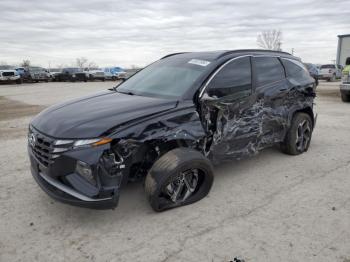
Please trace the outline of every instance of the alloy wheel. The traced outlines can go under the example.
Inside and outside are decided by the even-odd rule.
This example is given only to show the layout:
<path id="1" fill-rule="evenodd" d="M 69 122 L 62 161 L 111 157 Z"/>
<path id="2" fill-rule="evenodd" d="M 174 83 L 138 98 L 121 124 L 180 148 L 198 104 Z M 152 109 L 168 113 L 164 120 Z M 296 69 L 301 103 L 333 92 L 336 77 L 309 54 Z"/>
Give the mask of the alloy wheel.
<path id="1" fill-rule="evenodd" d="M 196 168 L 193 168 L 180 173 L 180 174 L 170 181 L 165 187 L 164 192 L 167 197 L 174 203 L 178 204 L 183 202 L 191 196 L 192 196 L 199 186 L 199 182 L 200 170 Z"/>
<path id="2" fill-rule="evenodd" d="M 298 125 L 296 137 L 296 147 L 298 151 L 302 152 L 306 150 L 309 144 L 311 137 L 311 129 L 309 121 L 305 120 Z"/>

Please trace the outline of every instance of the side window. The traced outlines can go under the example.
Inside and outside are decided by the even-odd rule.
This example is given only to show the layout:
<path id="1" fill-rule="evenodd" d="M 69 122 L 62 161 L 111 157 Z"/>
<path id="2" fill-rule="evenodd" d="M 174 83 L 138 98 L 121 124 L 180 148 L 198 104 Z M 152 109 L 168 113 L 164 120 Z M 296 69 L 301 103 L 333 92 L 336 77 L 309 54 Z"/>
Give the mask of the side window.
<path id="1" fill-rule="evenodd" d="M 302 63 L 296 60 L 286 59 L 282 59 L 288 77 L 293 78 L 300 81 L 303 80 L 310 80 L 310 76 L 309 73 Z"/>
<path id="2" fill-rule="evenodd" d="M 244 57 L 232 61 L 222 68 L 215 76 L 210 82 L 208 86 L 208 92 L 210 96 L 214 95 L 218 97 L 221 97 L 234 95 L 238 97 L 243 96 L 250 94 L 252 89 L 251 70 L 251 66 L 250 57 Z"/>
<path id="3" fill-rule="evenodd" d="M 256 80 L 257 86 L 262 86 L 271 83 L 279 81 L 285 78 L 285 73 L 283 67 L 278 58 L 274 57 L 255 57 L 254 59 L 255 63 L 256 75 Z"/>

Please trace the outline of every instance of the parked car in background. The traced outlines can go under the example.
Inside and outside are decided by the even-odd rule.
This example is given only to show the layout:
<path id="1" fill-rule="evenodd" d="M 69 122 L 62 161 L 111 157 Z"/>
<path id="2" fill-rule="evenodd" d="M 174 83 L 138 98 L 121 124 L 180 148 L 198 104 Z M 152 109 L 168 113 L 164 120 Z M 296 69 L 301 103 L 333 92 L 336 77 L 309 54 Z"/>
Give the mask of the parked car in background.
<path id="1" fill-rule="evenodd" d="M 342 101 L 346 102 L 350 102 L 350 58 L 349 56 L 346 60 L 346 65 L 342 72 L 342 82 L 340 86 L 340 89 Z"/>
<path id="2" fill-rule="evenodd" d="M 132 76 L 141 70 L 143 69 L 141 68 L 132 68 L 130 69 L 125 69 L 126 75 L 126 79 L 130 78 Z"/>
<path id="3" fill-rule="evenodd" d="M 21 76 L 19 74 L 12 66 L 8 66 L 4 65 L 6 66 L 0 66 L 0 82 L 3 83 L 14 83 L 21 84 L 22 82 Z"/>
<path id="4" fill-rule="evenodd" d="M 91 81 L 98 80 L 105 81 L 105 74 L 103 69 L 95 68 L 85 68 L 84 71 L 88 77 L 89 80 Z"/>
<path id="5" fill-rule="evenodd" d="M 330 81 L 337 81 L 335 80 L 341 78 L 341 76 L 343 67 L 341 65 L 331 64 L 325 64 L 320 67 L 320 72 L 319 79 Z"/>
<path id="6" fill-rule="evenodd" d="M 72 67 L 70 68 L 63 68 L 61 72 L 55 75 L 55 80 L 58 81 L 62 82 L 67 81 L 75 82 L 76 81 L 82 81 L 87 82 L 88 78 L 87 74 L 80 68 Z"/>
<path id="7" fill-rule="evenodd" d="M 113 80 L 126 79 L 126 74 L 125 70 L 124 70 L 120 67 L 106 67 L 103 69 L 105 74 L 106 79 Z"/>
<path id="8" fill-rule="evenodd" d="M 36 82 L 43 81 L 48 82 L 50 78 L 47 70 L 41 67 L 20 67 L 15 70 L 20 74 L 23 81 L 28 82 Z"/>
<path id="9" fill-rule="evenodd" d="M 62 69 L 56 68 L 51 68 L 47 71 L 49 72 L 49 76 L 52 81 L 56 81 L 56 76 L 62 72 Z"/>
<path id="10" fill-rule="evenodd" d="M 320 74 L 319 70 L 316 65 L 315 65 L 311 63 L 304 63 L 304 64 L 306 67 L 311 76 L 315 79 L 316 87 L 319 83 L 318 78 L 319 78 L 319 74 Z"/>
<path id="11" fill-rule="evenodd" d="M 214 179 L 212 164 L 251 156 L 268 147 L 280 145 L 283 152 L 292 155 L 298 155 L 308 151 L 316 121 L 314 109 L 315 82 L 299 59 L 287 53 L 257 50 L 236 50 L 232 51 L 200 52 L 170 54 L 151 64 L 115 88 L 53 106 L 40 113 L 31 121 L 28 131 L 28 149 L 33 177 L 44 191 L 57 200 L 74 205 L 93 208 L 113 208 L 117 205 L 121 189 L 128 181 L 144 180 L 145 191 L 150 204 L 156 212 L 194 203 L 209 194 Z"/>

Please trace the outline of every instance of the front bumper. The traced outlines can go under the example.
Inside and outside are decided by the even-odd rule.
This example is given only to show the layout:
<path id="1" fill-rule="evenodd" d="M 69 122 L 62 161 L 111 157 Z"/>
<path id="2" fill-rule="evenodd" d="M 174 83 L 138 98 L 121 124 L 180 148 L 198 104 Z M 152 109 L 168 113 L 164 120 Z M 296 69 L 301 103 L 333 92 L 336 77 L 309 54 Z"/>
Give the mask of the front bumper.
<path id="1" fill-rule="evenodd" d="M 16 81 L 20 79 L 20 76 L 3 76 L 1 77 L 0 78 L 0 82 L 9 82 Z"/>
<path id="2" fill-rule="evenodd" d="M 110 209 L 115 208 L 118 204 L 120 188 L 123 176 L 122 171 L 112 175 L 106 171 L 106 167 L 100 161 L 104 151 L 109 149 L 109 145 L 77 150 L 68 151 L 55 158 L 50 158 L 44 161 L 43 153 L 38 153 L 38 147 L 34 147 L 28 143 L 28 150 L 31 166 L 31 173 L 38 185 L 51 197 L 61 202 L 77 206 L 96 209 Z M 82 161 L 90 166 L 95 178 L 96 183 L 92 184 L 75 170 L 75 166 L 78 161 Z M 42 138 L 39 133 L 34 133 L 37 135 L 37 139 L 41 140 Z"/>
<path id="3" fill-rule="evenodd" d="M 323 80 L 331 79 L 333 75 L 334 74 L 321 74 L 323 75 L 319 75 L 318 78 L 318 79 Z"/>
<path id="4" fill-rule="evenodd" d="M 76 206 L 95 209 L 111 209 L 115 208 L 118 204 L 119 195 L 117 190 L 112 197 L 108 198 L 95 199 L 87 197 L 72 189 L 63 184 L 56 180 L 40 172 L 32 166 L 31 171 L 33 177 L 37 183 L 42 189 L 45 192 L 51 197 L 56 200 L 64 203 Z"/>

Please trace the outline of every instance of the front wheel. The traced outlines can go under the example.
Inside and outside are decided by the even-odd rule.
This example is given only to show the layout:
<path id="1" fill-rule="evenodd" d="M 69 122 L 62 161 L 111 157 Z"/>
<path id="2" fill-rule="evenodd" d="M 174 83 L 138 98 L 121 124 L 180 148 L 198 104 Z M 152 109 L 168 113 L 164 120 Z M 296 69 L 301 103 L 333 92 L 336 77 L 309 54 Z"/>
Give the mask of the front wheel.
<path id="1" fill-rule="evenodd" d="M 305 113 L 296 113 L 293 118 L 291 125 L 288 131 L 284 141 L 281 145 L 281 148 L 284 153 L 292 155 L 298 155 L 308 150 L 311 140 L 312 133 L 313 127 L 312 121 L 309 115 Z"/>
<path id="2" fill-rule="evenodd" d="M 145 181 L 145 191 L 151 206 L 157 212 L 185 205 L 191 204 L 203 198 L 208 194 L 213 183 L 213 171 L 211 163 L 206 157 L 199 152 L 191 149 L 183 148 L 177 148 L 166 153 L 155 162 L 148 174 Z"/>

